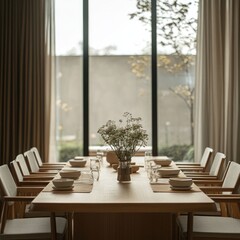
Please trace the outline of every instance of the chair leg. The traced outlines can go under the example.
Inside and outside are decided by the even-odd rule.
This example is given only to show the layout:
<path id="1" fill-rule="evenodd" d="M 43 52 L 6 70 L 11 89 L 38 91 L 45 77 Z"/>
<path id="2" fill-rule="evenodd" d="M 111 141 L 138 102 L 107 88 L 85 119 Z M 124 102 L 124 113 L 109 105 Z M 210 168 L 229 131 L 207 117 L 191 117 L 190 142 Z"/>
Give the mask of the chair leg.
<path id="1" fill-rule="evenodd" d="M 51 224 L 51 239 L 53 240 L 57 240 L 56 226 L 56 222 L 55 213 L 51 212 L 51 218 L 50 216 Z"/>
<path id="2" fill-rule="evenodd" d="M 1 220 L 0 223 L 0 233 L 3 233 L 7 218 L 7 206 L 5 202 L 5 200 L 2 205 L 1 219 L 0 220 Z"/>
<path id="3" fill-rule="evenodd" d="M 187 229 L 187 240 L 192 240 L 193 230 L 193 213 L 188 213 Z"/>
<path id="4" fill-rule="evenodd" d="M 74 235 L 74 231 L 73 227 L 74 227 L 73 221 L 73 217 L 74 213 L 70 212 L 71 213 L 67 213 L 68 228 L 68 240 L 70 240 L 74 239 L 73 233 Z"/>

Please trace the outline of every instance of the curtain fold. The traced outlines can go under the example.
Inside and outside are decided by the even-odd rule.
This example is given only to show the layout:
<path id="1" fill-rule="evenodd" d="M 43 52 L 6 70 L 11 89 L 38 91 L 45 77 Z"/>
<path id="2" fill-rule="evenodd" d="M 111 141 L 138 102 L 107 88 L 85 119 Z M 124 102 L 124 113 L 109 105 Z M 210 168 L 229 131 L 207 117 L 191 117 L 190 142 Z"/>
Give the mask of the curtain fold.
<path id="1" fill-rule="evenodd" d="M 55 95 L 56 88 L 55 84 L 56 74 L 55 69 L 56 65 L 55 44 L 55 0 L 47 0 L 45 8 L 46 9 L 45 18 L 46 22 L 45 25 L 46 29 L 45 31 L 46 35 L 45 40 L 46 38 L 46 81 L 52 84 L 50 88 L 49 87 L 46 102 L 46 113 L 47 111 L 46 123 L 47 129 L 45 131 L 49 133 L 48 142 L 45 142 L 45 148 L 48 148 L 48 151 L 45 151 L 45 153 L 43 161 L 47 162 L 48 161 L 54 162 L 57 158 L 56 153 L 56 134 L 55 113 L 56 109 L 55 100 Z"/>
<path id="2" fill-rule="evenodd" d="M 47 2 L 43 0 L 17 0 L 2 0 L 0 4 L 1 17 L 0 28 L 0 71 L 0 99 L 0 117 L 1 121 L 0 126 L 0 160 L 1 164 L 8 163 L 14 159 L 18 153 L 22 153 L 34 146 L 38 148 L 42 156 L 47 156 L 48 152 L 49 138 L 49 128 L 50 110 L 49 112 L 50 98 L 51 82 L 47 75 L 47 71 L 49 71 L 49 65 L 46 69 L 46 58 L 47 54 L 46 49 L 46 28 L 45 9 Z"/>
<path id="3" fill-rule="evenodd" d="M 213 148 L 215 152 L 219 151 L 224 152 L 229 160 L 240 162 L 238 157 L 239 153 L 238 147 L 239 141 L 239 87 L 239 41 L 239 2 L 236 0 L 228 0 L 224 1 L 220 0 L 211 1 L 205 0 L 200 0 L 199 5 L 198 41 L 197 50 L 196 83 L 196 103 L 195 126 L 195 140 L 196 158 L 199 159 L 205 147 L 208 146 Z"/>

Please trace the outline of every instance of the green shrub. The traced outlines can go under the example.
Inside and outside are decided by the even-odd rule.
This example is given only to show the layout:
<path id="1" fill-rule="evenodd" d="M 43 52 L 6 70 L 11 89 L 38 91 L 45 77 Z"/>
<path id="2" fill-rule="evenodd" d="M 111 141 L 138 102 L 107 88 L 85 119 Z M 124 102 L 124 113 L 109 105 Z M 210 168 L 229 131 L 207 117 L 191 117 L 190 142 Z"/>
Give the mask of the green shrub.
<path id="1" fill-rule="evenodd" d="M 161 155 L 167 156 L 172 158 L 174 162 L 175 161 L 182 161 L 184 160 L 193 161 L 194 157 L 194 151 L 193 146 L 189 145 L 171 145 L 173 146 L 165 147 L 164 147 L 160 149 L 158 154 Z"/>
<path id="2" fill-rule="evenodd" d="M 189 161 L 193 162 L 194 160 L 194 147 L 192 146 L 190 146 L 188 150 L 183 159 L 185 161 Z"/>
<path id="3" fill-rule="evenodd" d="M 61 162 L 65 162 L 72 158 L 76 157 L 74 156 L 82 155 L 82 151 L 81 147 L 74 145 L 76 146 L 70 145 L 65 145 L 61 147 L 59 151 L 59 161 Z"/>

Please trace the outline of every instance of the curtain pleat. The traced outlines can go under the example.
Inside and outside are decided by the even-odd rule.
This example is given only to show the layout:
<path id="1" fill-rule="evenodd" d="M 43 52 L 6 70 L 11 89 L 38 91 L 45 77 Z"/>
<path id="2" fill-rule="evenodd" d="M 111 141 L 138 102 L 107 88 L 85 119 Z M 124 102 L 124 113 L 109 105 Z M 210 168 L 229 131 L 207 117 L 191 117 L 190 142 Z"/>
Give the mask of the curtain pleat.
<path id="1" fill-rule="evenodd" d="M 8 163 L 14 159 L 18 153 L 22 153 L 34 146 L 37 147 L 42 156 L 48 156 L 49 134 L 49 112 L 46 112 L 46 108 L 50 103 L 49 89 L 51 89 L 51 83 L 50 79 L 46 79 L 46 57 L 45 25 L 46 21 L 45 0 L 2 0 L 0 4 L 1 17 L 0 28 L 0 57 L 0 96 L 1 100 L 0 105 L 0 114 L 1 119 L 0 128 L 0 160 L 1 164 Z"/>
<path id="2" fill-rule="evenodd" d="M 196 104 L 195 127 L 195 142 L 196 156 L 198 160 L 206 146 L 212 147 L 215 151 L 224 152 L 229 160 L 235 161 L 239 161 L 239 151 L 237 147 L 240 143 L 238 139 L 239 129 L 239 84 L 239 41 L 239 2 L 236 0 L 228 0 L 224 1 L 220 0 L 211 1 L 205 0 L 200 0 L 199 5 L 198 40 L 197 50 L 196 83 Z"/>
<path id="3" fill-rule="evenodd" d="M 239 93 L 240 93 L 239 88 L 240 75 L 239 71 L 240 65 L 240 20 L 239 14 L 240 10 L 240 5 L 239 1 L 234 0 L 228 1 L 227 7 L 226 20 L 226 26 L 227 31 L 226 33 L 225 56 L 225 66 L 226 70 L 225 74 L 226 84 L 226 113 L 226 122 L 225 129 L 226 133 L 225 144 L 225 149 L 227 156 L 229 156 L 231 160 L 236 161 L 240 163 L 240 148 L 237 146 L 240 144 L 240 140 L 238 135 L 240 134 L 240 129 L 239 116 L 240 112 L 239 105 L 240 107 L 239 100 L 240 102 Z"/>

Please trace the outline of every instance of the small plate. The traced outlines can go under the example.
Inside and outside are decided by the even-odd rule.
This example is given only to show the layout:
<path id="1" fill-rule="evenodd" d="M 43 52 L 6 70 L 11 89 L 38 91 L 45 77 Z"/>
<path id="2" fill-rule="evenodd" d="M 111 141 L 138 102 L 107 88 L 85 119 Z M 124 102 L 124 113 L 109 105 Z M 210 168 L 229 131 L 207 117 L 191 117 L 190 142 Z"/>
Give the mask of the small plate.
<path id="1" fill-rule="evenodd" d="M 65 191 L 72 190 L 74 186 L 64 187 L 58 187 L 52 186 L 53 190 L 60 191 Z"/>
<path id="2" fill-rule="evenodd" d="M 171 186 L 169 187 L 173 190 L 186 191 L 191 190 L 192 189 L 191 185 L 190 187 L 177 187 Z"/>

